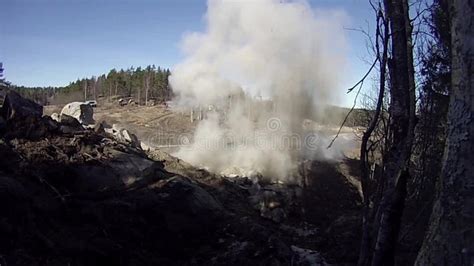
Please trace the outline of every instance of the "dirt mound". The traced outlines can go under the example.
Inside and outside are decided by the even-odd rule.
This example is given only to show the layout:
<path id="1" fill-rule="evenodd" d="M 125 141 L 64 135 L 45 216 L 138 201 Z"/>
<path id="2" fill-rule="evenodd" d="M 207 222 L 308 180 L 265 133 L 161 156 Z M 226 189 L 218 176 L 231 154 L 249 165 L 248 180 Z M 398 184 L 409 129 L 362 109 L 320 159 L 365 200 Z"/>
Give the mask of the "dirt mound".
<path id="1" fill-rule="evenodd" d="M 329 215 L 330 209 L 321 207 L 317 200 L 337 201 L 340 197 L 330 197 L 317 181 L 310 191 L 295 185 L 273 184 L 242 179 L 222 178 L 192 166 L 159 150 L 144 151 L 139 147 L 118 139 L 102 130 L 69 127 L 67 131 L 63 130 L 66 121 L 58 122 L 33 111 L 26 111 L 21 119 L 12 119 L 10 111 L 1 113 L 8 126 L 1 132 L 0 147 L 0 232 L 0 264 L 12 265 L 244 265 L 325 265 L 324 256 L 314 250 L 329 245 L 339 248 L 342 242 L 330 244 L 342 238 L 327 238 L 324 233 L 344 235 L 338 229 L 345 230 L 347 223 L 357 226 L 357 219 L 342 219 L 338 213 Z M 341 198 L 342 206 L 334 202 L 330 207 L 358 208 L 351 195 Z M 338 176 L 331 186 L 339 192 L 350 187 L 342 181 L 344 176 Z M 312 201 L 302 202 L 305 191 L 319 195 Z M 29 110 L 12 103 L 1 110 Z M 322 222 L 316 226 L 318 213 Z M 343 261 L 355 261 L 346 256 Z"/>

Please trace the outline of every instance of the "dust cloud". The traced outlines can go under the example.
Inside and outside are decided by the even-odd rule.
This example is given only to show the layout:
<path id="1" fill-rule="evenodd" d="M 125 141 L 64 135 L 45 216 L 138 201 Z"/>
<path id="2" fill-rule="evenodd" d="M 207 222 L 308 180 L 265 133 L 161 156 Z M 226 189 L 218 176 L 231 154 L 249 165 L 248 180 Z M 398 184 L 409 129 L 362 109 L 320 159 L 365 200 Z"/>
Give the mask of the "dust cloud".
<path id="1" fill-rule="evenodd" d="M 314 9 L 305 1 L 286 2 L 269 0 L 247 1 L 225 1 L 209 0 L 206 16 L 206 28 L 204 32 L 195 32 L 184 35 L 181 46 L 186 58 L 173 69 L 169 81 L 176 95 L 175 101 L 177 106 L 190 109 L 199 107 L 206 110 L 203 120 L 199 122 L 194 136 L 189 136 L 190 145 L 180 149 L 175 155 L 191 163 L 205 167 L 217 173 L 251 176 L 257 173 L 280 180 L 289 180 L 295 168 L 295 160 L 303 154 L 308 154 L 308 144 L 313 152 L 318 152 L 317 138 L 310 138 L 303 126 L 305 119 L 310 119 L 320 112 L 329 102 L 334 102 L 340 86 L 338 78 L 345 63 L 346 43 L 343 26 L 349 18 L 343 11 L 326 9 Z"/>

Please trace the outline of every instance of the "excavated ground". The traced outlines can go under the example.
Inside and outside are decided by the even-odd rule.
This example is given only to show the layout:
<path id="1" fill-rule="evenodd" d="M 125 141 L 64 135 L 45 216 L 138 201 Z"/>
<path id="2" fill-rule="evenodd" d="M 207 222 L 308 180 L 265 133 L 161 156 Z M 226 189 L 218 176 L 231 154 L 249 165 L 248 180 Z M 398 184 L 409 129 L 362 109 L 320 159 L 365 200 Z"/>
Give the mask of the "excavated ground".
<path id="1" fill-rule="evenodd" d="M 360 199 L 357 176 L 357 162 L 349 159 L 339 162 L 306 161 L 301 167 L 307 181 L 305 186 L 269 183 L 264 181 L 254 182 L 245 178 L 224 178 L 194 167 L 158 149 L 147 151 L 116 140 L 113 136 L 100 130 L 78 130 L 66 133 L 61 131 L 62 125 L 46 116 L 16 119 L 4 117 L 6 126 L 1 128 L 0 155 L 0 231 L 0 264 L 9 265 L 271 265 L 297 265 L 354 264 L 357 258 L 360 223 Z"/>

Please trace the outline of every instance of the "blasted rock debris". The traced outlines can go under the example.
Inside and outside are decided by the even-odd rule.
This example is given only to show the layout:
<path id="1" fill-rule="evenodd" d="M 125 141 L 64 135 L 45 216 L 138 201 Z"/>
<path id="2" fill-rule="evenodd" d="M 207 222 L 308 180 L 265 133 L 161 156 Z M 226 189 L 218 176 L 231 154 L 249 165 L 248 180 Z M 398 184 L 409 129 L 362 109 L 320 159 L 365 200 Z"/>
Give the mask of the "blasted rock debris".
<path id="1" fill-rule="evenodd" d="M 328 229 L 318 222 L 319 218 L 337 217 L 337 214 L 313 213 L 310 220 L 303 210 L 303 188 L 294 185 L 274 184 L 243 178 L 225 178 L 195 167 L 162 151 L 155 149 L 142 150 L 137 139 L 128 132 L 128 139 L 123 130 L 107 133 L 111 128 L 103 121 L 92 127 L 84 127 L 75 117 L 62 115 L 59 122 L 48 116 L 42 116 L 41 107 L 10 92 L 2 109 L 1 123 L 5 124 L 0 141 L 0 237 L 0 265 L 258 265 L 327 265 L 328 261 L 340 263 L 355 261 L 355 258 L 338 259 L 337 255 L 326 257 L 326 254 L 337 254 L 341 245 L 333 244 L 336 235 L 344 233 L 345 224 L 354 221 L 348 228 L 358 227 L 358 219 L 347 219 Z M 324 197 L 325 190 L 312 191 Z M 332 236 L 325 236 L 323 232 L 331 232 Z M 334 232 L 341 228 L 342 232 Z"/>
<path id="2" fill-rule="evenodd" d="M 3 118 L 8 121 L 13 120 L 17 120 L 29 118 L 40 118 L 43 113 L 43 107 L 35 102 L 28 99 L 24 98 L 15 91 L 8 91 L 5 96 L 1 110 L 0 108 L 0 113 Z"/>

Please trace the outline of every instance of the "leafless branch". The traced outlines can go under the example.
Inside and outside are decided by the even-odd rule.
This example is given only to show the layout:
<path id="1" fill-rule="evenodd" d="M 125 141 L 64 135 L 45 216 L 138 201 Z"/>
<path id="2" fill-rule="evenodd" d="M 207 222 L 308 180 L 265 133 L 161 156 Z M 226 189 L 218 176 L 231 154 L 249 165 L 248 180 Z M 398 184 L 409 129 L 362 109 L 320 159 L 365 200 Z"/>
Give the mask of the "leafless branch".
<path id="1" fill-rule="evenodd" d="M 356 95 L 354 99 L 353 105 L 349 111 L 346 115 L 337 133 L 331 141 L 329 145 L 328 144 L 327 149 L 331 148 L 331 147 L 339 135 L 349 116 L 351 114 L 355 107 L 357 102 L 358 97 L 362 88 L 365 77 L 355 85 L 356 87 L 358 83 L 360 85 Z M 371 71 L 367 72 L 370 73 L 370 72 Z M 353 86 L 352 90 L 354 88 Z M 349 90 L 348 92 L 350 92 Z"/>
<path id="2" fill-rule="evenodd" d="M 362 84 L 367 77 L 371 72 L 372 70 L 375 66 L 378 61 L 378 56 L 374 61 L 369 69 L 366 73 L 355 85 L 348 89 L 347 93 L 349 93 L 353 91 L 358 85 Z"/>

